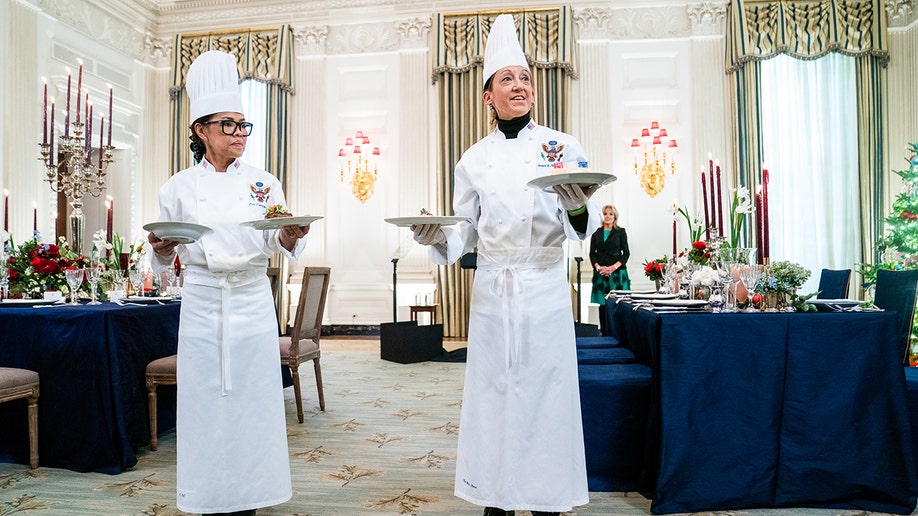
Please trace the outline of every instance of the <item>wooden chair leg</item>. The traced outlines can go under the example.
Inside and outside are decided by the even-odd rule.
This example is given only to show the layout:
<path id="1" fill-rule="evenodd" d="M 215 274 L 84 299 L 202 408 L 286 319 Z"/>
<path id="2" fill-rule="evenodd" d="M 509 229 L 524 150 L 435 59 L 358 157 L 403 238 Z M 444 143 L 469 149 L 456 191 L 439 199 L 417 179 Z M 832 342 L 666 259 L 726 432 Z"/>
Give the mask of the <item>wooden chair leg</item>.
<path id="1" fill-rule="evenodd" d="M 314 366 L 315 374 L 317 385 L 317 391 L 319 400 L 320 410 L 325 412 L 325 405 L 323 385 L 321 372 L 320 361 L 319 357 L 314 358 Z"/>
<path id="2" fill-rule="evenodd" d="M 297 412 L 298 422 L 303 423 L 304 419 L 304 415 L 302 406 L 302 402 L 300 380 L 298 370 L 298 365 L 292 365 L 290 366 L 293 382 Z"/>
<path id="3" fill-rule="evenodd" d="M 38 440 L 38 388 L 35 388 L 32 395 L 28 399 L 28 424 L 30 455 L 30 467 L 33 469 L 37 468 L 39 463 Z"/>
<path id="4" fill-rule="evenodd" d="M 148 407 L 149 415 L 150 437 L 150 447 L 151 451 L 156 451 L 158 446 L 157 412 L 157 401 L 156 384 L 152 382 L 148 382 Z"/>

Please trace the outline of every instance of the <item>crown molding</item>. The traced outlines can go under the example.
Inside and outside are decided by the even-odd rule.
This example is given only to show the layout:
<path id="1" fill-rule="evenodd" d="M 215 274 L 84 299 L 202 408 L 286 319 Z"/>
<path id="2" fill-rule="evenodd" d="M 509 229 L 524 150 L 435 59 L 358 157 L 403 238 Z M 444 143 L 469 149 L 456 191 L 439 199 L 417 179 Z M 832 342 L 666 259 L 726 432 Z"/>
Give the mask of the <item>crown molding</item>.
<path id="1" fill-rule="evenodd" d="M 886 0 L 886 11 L 889 17 L 889 27 L 906 27 L 918 20 L 918 0 Z"/>
<path id="2" fill-rule="evenodd" d="M 618 8 L 586 8 L 574 10 L 574 21 L 578 27 L 580 39 L 599 39 L 622 40 L 647 39 L 665 39 L 692 36 L 692 26 L 685 6 L 671 5 L 669 6 L 658 6 Z"/>

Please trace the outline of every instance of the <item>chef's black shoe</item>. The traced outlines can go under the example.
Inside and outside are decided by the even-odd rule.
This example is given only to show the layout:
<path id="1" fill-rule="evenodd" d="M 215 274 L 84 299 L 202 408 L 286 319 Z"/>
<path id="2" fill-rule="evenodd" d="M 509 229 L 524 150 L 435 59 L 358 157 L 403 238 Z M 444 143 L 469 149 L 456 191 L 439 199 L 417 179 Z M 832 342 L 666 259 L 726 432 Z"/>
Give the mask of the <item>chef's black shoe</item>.
<path id="1" fill-rule="evenodd" d="M 491 507 L 486 507 L 484 510 L 483 516 L 515 516 L 515 511 L 506 511 L 502 509 Z"/>
<path id="2" fill-rule="evenodd" d="M 558 516 L 561 514 L 558 512 L 547 512 L 537 511 L 533 511 L 531 512 L 532 516 Z"/>

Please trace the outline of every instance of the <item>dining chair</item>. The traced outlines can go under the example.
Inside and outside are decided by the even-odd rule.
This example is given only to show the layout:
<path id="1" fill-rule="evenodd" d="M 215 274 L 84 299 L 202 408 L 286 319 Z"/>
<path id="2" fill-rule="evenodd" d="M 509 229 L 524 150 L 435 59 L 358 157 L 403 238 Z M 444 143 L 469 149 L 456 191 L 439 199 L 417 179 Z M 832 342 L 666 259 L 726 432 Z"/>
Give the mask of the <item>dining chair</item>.
<path id="1" fill-rule="evenodd" d="M 174 354 L 151 361 L 146 367 L 145 380 L 148 393 L 148 402 L 150 437 L 150 447 L 151 451 L 156 451 L 158 444 L 157 417 L 157 386 L 162 385 L 177 385 L 176 365 L 177 355 Z"/>
<path id="2" fill-rule="evenodd" d="M 896 312 L 896 333 L 902 353 L 903 364 L 908 366 L 909 348 L 915 311 L 916 295 L 918 291 L 918 270 L 909 270 L 895 271 L 883 269 L 877 271 L 877 276 L 874 300 L 875 307 Z"/>
<path id="3" fill-rule="evenodd" d="M 304 271 L 294 323 L 289 336 L 281 336 L 279 342 L 282 365 L 286 365 L 290 368 L 293 380 L 298 422 L 303 424 L 302 398 L 298 368 L 301 363 L 313 360 L 320 410 L 325 411 L 325 404 L 320 365 L 320 347 L 321 327 L 330 278 L 330 267 L 312 267 L 306 266 Z"/>
<path id="4" fill-rule="evenodd" d="M 29 442 L 29 464 L 32 469 L 37 468 L 39 460 L 38 449 L 38 418 L 39 376 L 37 372 L 26 369 L 5 367 L 0 367 L 0 403 L 25 398 L 28 404 L 27 410 Z"/>
<path id="5" fill-rule="evenodd" d="M 816 298 L 821 299 L 842 299 L 847 298 L 848 294 L 851 273 L 851 269 L 834 270 L 823 268 L 821 272 L 820 278 L 817 290 L 818 292 Z"/>

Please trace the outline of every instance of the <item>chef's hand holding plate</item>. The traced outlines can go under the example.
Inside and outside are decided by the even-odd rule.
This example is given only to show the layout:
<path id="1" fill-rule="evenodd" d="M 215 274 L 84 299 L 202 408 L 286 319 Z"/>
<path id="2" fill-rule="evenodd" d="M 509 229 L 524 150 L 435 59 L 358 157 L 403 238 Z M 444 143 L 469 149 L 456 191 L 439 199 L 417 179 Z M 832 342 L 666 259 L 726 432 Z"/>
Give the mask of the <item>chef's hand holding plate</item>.
<path id="1" fill-rule="evenodd" d="M 441 224 L 415 224 L 410 227 L 414 234 L 414 240 L 421 245 L 434 245 L 446 242 L 446 237 Z"/>
<path id="2" fill-rule="evenodd" d="M 596 192 L 601 185 L 583 185 L 573 183 L 567 184 L 556 185 L 552 187 L 559 196 L 562 207 L 568 211 L 575 211 L 585 206 L 590 197 Z"/>
<path id="3" fill-rule="evenodd" d="M 181 243 L 173 240 L 164 240 L 157 237 L 153 232 L 148 232 L 147 238 L 153 249 L 156 254 L 164 256 L 173 256 L 175 247 Z"/>
<path id="4" fill-rule="evenodd" d="M 297 225 L 286 225 L 281 228 L 279 238 L 281 245 L 288 249 L 292 249 L 294 246 L 297 240 L 307 235 L 310 229 L 310 225 L 301 226 Z"/>

